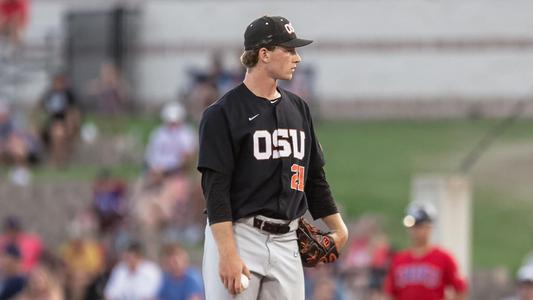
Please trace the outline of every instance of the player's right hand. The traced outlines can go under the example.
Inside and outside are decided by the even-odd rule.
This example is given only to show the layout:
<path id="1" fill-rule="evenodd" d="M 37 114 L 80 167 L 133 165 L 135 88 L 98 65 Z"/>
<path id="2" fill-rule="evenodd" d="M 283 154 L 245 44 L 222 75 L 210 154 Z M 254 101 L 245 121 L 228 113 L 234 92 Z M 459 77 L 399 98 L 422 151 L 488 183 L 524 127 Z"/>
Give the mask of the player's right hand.
<path id="1" fill-rule="evenodd" d="M 238 255 L 234 254 L 226 257 L 220 257 L 219 268 L 219 274 L 222 282 L 227 290 L 233 295 L 239 294 L 244 291 L 241 285 L 241 273 L 246 275 L 249 279 L 251 276 L 250 271 Z"/>

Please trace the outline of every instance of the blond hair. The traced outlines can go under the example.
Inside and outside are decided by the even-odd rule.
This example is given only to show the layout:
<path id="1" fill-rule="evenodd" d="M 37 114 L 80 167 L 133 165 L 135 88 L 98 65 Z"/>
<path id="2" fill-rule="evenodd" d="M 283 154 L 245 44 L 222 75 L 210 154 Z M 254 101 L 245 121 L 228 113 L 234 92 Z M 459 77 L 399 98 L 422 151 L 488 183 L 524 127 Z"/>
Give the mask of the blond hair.
<path id="1" fill-rule="evenodd" d="M 241 63 L 247 68 L 252 68 L 256 66 L 258 62 L 259 56 L 259 51 L 261 48 L 257 49 L 247 50 L 245 50 L 241 56 L 240 59 Z M 267 47 L 263 47 L 265 48 L 269 51 L 273 51 L 275 48 L 275 46 L 269 46 Z"/>

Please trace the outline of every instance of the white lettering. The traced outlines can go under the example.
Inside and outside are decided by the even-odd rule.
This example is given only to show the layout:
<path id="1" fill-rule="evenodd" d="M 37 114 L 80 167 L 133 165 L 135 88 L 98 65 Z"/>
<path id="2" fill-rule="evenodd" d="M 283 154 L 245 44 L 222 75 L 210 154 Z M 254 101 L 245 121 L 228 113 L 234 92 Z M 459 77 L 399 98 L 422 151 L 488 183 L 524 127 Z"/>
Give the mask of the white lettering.
<path id="1" fill-rule="evenodd" d="M 305 134 L 303 131 L 299 131 L 300 133 L 300 140 L 298 144 L 298 140 L 297 135 L 298 131 L 294 129 L 289 130 L 289 132 L 292 139 L 293 151 L 294 158 L 303 159 L 305 150 Z"/>
<path id="2" fill-rule="evenodd" d="M 272 153 L 272 141 L 271 136 L 269 132 L 265 130 L 259 130 L 254 133 L 253 137 L 254 151 L 254 155 L 256 159 L 261 160 L 269 159 L 271 157 Z M 260 149 L 260 145 L 261 141 L 264 143 L 265 147 L 263 153 Z"/>
<path id="3" fill-rule="evenodd" d="M 291 23 L 287 23 L 289 24 L 285 24 L 284 26 L 286 30 L 289 34 L 291 34 L 295 32 L 295 30 Z"/>
<path id="4" fill-rule="evenodd" d="M 254 132 L 253 139 L 253 144 L 254 157 L 259 160 L 271 159 L 278 159 L 284 157 L 289 157 L 292 155 L 300 160 L 304 158 L 305 152 L 305 132 L 293 129 L 276 129 L 272 134 L 265 130 L 261 130 Z M 300 137 L 298 140 L 298 131 L 300 133 Z"/>

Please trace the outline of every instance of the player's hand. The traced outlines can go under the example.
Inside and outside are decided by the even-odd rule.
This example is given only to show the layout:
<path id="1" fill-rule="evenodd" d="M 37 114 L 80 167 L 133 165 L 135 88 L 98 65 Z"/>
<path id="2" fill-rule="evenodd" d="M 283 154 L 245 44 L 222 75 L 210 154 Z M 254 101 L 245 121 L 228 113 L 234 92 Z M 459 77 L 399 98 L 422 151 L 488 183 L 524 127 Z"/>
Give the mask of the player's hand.
<path id="1" fill-rule="evenodd" d="M 233 295 L 239 294 L 244 291 L 241 285 L 241 273 L 246 275 L 248 278 L 252 278 L 249 270 L 238 255 L 235 254 L 224 257 L 220 257 L 219 270 L 219 274 L 222 282 L 227 290 Z"/>

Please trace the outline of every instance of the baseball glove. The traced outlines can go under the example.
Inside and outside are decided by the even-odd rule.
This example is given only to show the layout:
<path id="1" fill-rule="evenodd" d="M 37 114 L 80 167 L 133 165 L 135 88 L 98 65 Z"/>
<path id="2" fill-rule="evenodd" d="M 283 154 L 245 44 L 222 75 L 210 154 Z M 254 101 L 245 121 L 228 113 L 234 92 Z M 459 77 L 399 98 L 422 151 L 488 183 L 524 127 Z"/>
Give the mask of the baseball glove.
<path id="1" fill-rule="evenodd" d="M 297 231 L 298 242 L 299 250 L 303 266 L 308 267 L 315 267 L 319 262 L 328 263 L 334 262 L 339 256 L 334 239 L 327 233 L 321 231 L 309 223 L 304 218 L 300 218 L 299 225 Z"/>

